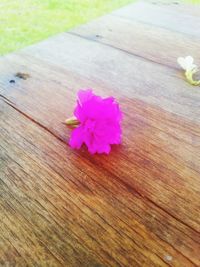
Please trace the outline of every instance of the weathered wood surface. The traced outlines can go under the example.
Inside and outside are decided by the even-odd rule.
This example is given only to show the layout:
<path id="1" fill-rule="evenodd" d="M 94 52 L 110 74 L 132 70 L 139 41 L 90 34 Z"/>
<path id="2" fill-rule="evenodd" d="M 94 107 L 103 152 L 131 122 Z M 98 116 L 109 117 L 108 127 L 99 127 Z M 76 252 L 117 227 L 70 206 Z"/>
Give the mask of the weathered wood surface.
<path id="1" fill-rule="evenodd" d="M 185 82 L 176 64 L 176 57 L 191 54 L 198 59 L 199 43 L 199 27 L 200 19 L 197 15 L 200 8 L 182 5 L 168 5 L 145 3 L 137 3 L 66 33 L 62 34 L 13 54 L 1 58 L 0 63 L 0 266 L 165 266 L 182 267 L 199 266 L 200 262 L 200 198 L 200 87 L 192 87 Z M 123 129 L 123 145 L 114 148 L 109 156 L 100 155 L 90 156 L 84 148 L 79 151 L 72 151 L 67 144 L 71 131 L 61 123 L 72 113 L 78 89 L 93 87 L 96 93 L 102 95 L 114 95 L 120 103 L 124 114 Z M 30 77 L 25 80 L 13 76 L 18 72 L 28 73 Z M 188 33 L 189 26 L 184 27 L 185 17 L 189 17 L 188 26 L 194 22 L 191 34 Z M 140 13 L 144 20 L 135 19 Z M 149 16 L 144 14 L 149 7 Z M 162 23 L 158 25 L 158 14 Z M 13 78 L 16 83 L 8 83 Z"/>

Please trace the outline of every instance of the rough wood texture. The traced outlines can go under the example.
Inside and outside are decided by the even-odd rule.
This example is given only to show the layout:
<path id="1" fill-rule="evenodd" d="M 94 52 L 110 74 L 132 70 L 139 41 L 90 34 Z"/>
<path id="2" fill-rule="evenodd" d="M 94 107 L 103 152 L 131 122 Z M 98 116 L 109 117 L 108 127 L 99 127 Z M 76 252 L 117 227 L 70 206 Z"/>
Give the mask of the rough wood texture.
<path id="1" fill-rule="evenodd" d="M 200 199 L 200 87 L 192 87 L 184 81 L 176 64 L 176 58 L 186 52 L 198 57 L 199 45 L 198 24 L 200 20 L 197 15 L 200 9 L 190 7 L 188 13 L 183 4 L 174 9 L 169 5 L 144 3 L 137 3 L 81 27 L 0 59 L 0 266 L 126 266 L 131 267 L 144 266 L 148 267 L 155 266 L 187 267 L 200 265 Z M 102 95 L 114 95 L 118 100 L 124 113 L 123 130 L 123 145 L 114 148 L 109 156 L 100 155 L 90 156 L 84 147 L 79 151 L 72 151 L 67 144 L 71 131 L 61 123 L 72 114 L 78 88 L 94 87 L 96 93 Z M 185 16 L 189 16 L 188 24 L 194 20 L 192 34 L 188 34 L 188 27 L 183 28 Z M 149 17 L 144 15 L 145 21 L 136 21 L 133 16 L 141 14 L 141 18 L 149 7 Z M 25 80 L 15 76 L 18 72 L 30 75 Z M 158 9 L 162 24 L 158 26 Z M 176 31 L 171 30 L 177 18 Z M 151 17 L 152 24 L 147 23 Z M 177 26 L 179 21 L 183 27 Z M 165 24 L 163 28 L 163 17 Z"/>
<path id="2" fill-rule="evenodd" d="M 172 32 L 176 32 L 193 37 L 200 37 L 200 33 L 199 29 L 200 27 L 200 23 L 199 16 L 193 15 L 195 7 L 193 7 L 192 11 L 188 12 L 186 6 L 184 10 L 177 10 L 171 5 L 167 6 L 167 5 L 161 6 L 163 5 L 155 5 L 152 3 L 146 3 L 146 1 L 138 1 L 138 2 L 123 8 L 113 14 L 125 18 L 142 22 L 145 24 L 152 25 L 159 28 L 163 28 L 171 30 Z M 199 8 L 197 5 L 197 11 Z"/>
<path id="3" fill-rule="evenodd" d="M 198 65 L 200 62 L 199 56 L 200 45 L 199 38 L 191 38 L 181 33 L 169 31 L 168 29 L 155 27 L 151 25 L 142 23 L 136 20 L 131 20 L 124 17 L 116 16 L 114 12 L 113 15 L 108 15 L 98 19 L 92 23 L 87 24 L 72 30 L 70 32 L 94 41 L 114 47 L 129 53 L 135 56 L 139 56 L 143 58 L 151 60 L 151 61 L 177 69 L 177 55 L 192 55 L 195 59 Z"/>

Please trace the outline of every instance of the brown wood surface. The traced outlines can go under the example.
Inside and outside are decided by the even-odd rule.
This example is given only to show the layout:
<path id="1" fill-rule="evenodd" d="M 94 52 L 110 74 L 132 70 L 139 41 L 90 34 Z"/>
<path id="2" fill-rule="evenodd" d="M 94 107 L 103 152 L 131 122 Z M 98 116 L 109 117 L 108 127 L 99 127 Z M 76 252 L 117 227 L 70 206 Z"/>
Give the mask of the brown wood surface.
<path id="1" fill-rule="evenodd" d="M 42 42 L 0 59 L 0 266 L 136 266 L 164 266 L 187 267 L 200 265 L 200 121 L 200 88 L 187 85 L 176 63 L 176 57 L 191 54 L 200 63 L 198 56 L 199 44 L 200 7 L 194 7 L 187 5 L 177 5 L 155 4 L 139 2 L 90 23 Z M 96 93 L 103 96 L 114 95 L 119 102 L 124 113 L 122 146 L 113 147 L 110 156 L 100 155 L 91 156 L 84 147 L 79 151 L 71 150 L 67 143 L 72 132 L 61 123 L 72 114 L 78 88 L 94 88 Z M 16 73 L 30 74 L 26 79 L 16 78 Z M 194 22 L 191 32 L 188 27 Z M 185 17 L 189 18 L 186 26 Z M 13 78 L 16 83 L 9 83 Z"/>

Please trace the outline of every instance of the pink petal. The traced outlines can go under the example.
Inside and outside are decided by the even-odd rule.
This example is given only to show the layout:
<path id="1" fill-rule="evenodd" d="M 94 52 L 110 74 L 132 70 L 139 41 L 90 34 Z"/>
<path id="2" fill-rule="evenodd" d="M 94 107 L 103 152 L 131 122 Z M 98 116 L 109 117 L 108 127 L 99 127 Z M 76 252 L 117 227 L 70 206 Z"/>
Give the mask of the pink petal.
<path id="1" fill-rule="evenodd" d="M 69 143 L 70 146 L 75 149 L 80 149 L 81 145 L 82 147 L 83 141 L 83 130 L 81 126 L 77 128 L 72 131 L 71 136 Z"/>
<path id="2" fill-rule="evenodd" d="M 79 149 L 84 142 L 88 148 L 88 149 L 91 154 L 100 153 L 104 153 L 109 154 L 111 149 L 110 144 L 121 144 L 121 124 L 122 114 L 118 104 L 113 97 L 104 98 L 94 95 L 91 89 L 86 90 L 80 90 L 78 94 L 78 98 L 77 105 L 75 109 L 74 114 L 79 121 L 80 121 L 80 125 L 77 129 L 73 130 L 70 142 L 71 147 Z"/>
<path id="3" fill-rule="evenodd" d="M 87 89 L 85 90 L 79 90 L 78 95 L 78 102 L 82 107 L 82 104 L 86 102 L 92 98 L 94 94 L 93 93 L 91 89 Z"/>

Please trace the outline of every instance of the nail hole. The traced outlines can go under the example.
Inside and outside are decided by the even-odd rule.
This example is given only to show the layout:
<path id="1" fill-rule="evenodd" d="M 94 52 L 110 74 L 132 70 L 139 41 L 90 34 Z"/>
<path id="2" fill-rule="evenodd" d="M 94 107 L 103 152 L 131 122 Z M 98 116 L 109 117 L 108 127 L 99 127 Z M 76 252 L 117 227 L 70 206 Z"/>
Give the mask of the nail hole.
<path id="1" fill-rule="evenodd" d="M 15 83 L 15 79 L 14 81 L 13 79 L 8 82 L 10 83 Z"/>
<path id="2" fill-rule="evenodd" d="M 15 76 L 21 79 L 25 80 L 31 77 L 30 76 L 28 73 L 24 73 L 18 72 L 18 74 L 17 72 Z"/>
<path id="3" fill-rule="evenodd" d="M 97 38 L 102 38 L 102 36 L 97 34 L 96 37 Z"/>

